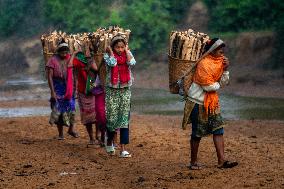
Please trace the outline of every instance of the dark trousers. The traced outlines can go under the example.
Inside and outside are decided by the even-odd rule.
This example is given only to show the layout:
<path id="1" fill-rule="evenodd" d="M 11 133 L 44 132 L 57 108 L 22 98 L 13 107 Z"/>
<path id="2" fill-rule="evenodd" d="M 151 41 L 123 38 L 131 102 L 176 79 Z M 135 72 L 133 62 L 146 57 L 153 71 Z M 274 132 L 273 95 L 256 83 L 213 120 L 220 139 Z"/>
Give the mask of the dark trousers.
<path id="1" fill-rule="evenodd" d="M 120 128 L 120 144 L 129 144 L 129 128 Z M 109 141 L 113 141 L 114 137 L 116 131 L 112 131 L 112 132 L 107 129 L 108 142 Z"/>

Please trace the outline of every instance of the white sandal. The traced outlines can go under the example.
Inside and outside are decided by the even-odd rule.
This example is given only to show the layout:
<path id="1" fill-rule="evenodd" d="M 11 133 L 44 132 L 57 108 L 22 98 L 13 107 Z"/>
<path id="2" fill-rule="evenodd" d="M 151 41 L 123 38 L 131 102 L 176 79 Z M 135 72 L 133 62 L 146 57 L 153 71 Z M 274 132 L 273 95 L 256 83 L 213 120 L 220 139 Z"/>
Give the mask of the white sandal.
<path id="1" fill-rule="evenodd" d="M 105 149 L 106 147 L 106 152 L 111 155 L 115 155 L 115 148 L 112 146 L 106 146 Z"/>
<path id="2" fill-rule="evenodd" d="M 121 152 L 119 157 L 124 158 L 130 158 L 131 156 L 131 154 L 130 153 L 126 151 L 123 151 Z"/>

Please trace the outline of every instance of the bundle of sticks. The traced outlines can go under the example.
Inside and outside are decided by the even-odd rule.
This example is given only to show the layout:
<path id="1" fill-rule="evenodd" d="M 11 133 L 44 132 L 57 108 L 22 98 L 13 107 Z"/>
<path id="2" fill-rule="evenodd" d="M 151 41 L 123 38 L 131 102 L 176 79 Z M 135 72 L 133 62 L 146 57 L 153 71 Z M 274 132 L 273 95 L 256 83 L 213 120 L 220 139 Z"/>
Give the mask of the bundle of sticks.
<path id="1" fill-rule="evenodd" d="M 57 47 L 59 43 L 63 41 L 68 44 L 71 53 L 79 49 L 83 51 L 86 57 L 91 57 L 97 54 L 103 54 L 106 50 L 107 46 L 109 46 L 112 38 L 116 35 L 122 35 L 128 43 L 131 30 L 125 30 L 122 28 L 115 26 L 110 26 L 108 29 L 104 28 L 100 28 L 96 31 L 91 33 L 85 33 L 71 34 L 69 35 L 64 32 L 59 31 L 59 32 L 55 31 L 49 34 L 42 34 L 41 39 L 43 49 L 43 53 L 45 58 L 46 63 L 51 56 L 56 53 Z"/>
<path id="2" fill-rule="evenodd" d="M 172 31 L 170 35 L 169 51 L 169 55 L 174 58 L 180 59 L 184 60 L 197 61 L 202 54 L 202 52 L 206 42 L 209 40 L 209 36 L 207 34 L 198 32 L 196 34 L 192 29 L 188 29 L 190 30 L 180 32 L 176 31 Z"/>

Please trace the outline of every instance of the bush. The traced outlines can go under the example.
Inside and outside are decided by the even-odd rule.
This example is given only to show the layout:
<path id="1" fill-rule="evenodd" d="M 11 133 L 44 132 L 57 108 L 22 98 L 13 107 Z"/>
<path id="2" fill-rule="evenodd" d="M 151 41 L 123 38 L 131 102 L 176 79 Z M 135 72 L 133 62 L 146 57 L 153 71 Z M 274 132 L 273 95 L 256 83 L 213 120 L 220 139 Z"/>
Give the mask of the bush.
<path id="1" fill-rule="evenodd" d="M 27 1 L 17 0 L 0 0 L 0 38 L 13 36 L 14 35 L 22 36 L 20 37 L 33 35 L 42 29 L 43 23 L 42 24 L 43 18 L 43 14 L 42 16 L 41 10 L 42 0 L 31 0 Z"/>

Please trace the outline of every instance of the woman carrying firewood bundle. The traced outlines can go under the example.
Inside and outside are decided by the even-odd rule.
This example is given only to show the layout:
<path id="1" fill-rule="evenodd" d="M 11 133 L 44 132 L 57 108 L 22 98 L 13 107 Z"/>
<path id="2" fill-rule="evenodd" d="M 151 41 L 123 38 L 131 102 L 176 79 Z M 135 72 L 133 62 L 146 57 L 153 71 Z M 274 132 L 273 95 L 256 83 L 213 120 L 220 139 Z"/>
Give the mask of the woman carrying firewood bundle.
<path id="1" fill-rule="evenodd" d="M 69 128 L 67 133 L 72 136 L 76 138 L 79 136 L 74 130 L 75 116 L 75 102 L 73 86 L 73 73 L 72 64 L 69 63 L 74 60 L 75 53 L 72 54 L 72 57 L 69 53 L 69 49 L 68 44 L 63 41 L 57 46 L 57 53 L 51 57 L 46 66 L 49 88 L 50 88 L 51 96 L 50 100 L 52 112 L 50 118 L 50 124 L 56 124 L 58 129 L 58 140 L 63 140 L 64 138 L 63 130 L 63 126 L 68 126 Z"/>
<path id="2" fill-rule="evenodd" d="M 107 135 L 108 137 L 106 149 L 107 153 L 114 155 L 115 153 L 115 149 L 113 145 L 115 130 L 119 128 L 120 130 L 120 142 L 121 148 L 120 157 L 131 157 L 130 153 L 125 149 L 125 145 L 129 143 L 129 128 L 130 106 L 131 91 L 130 89 L 132 82 L 131 66 L 135 66 L 136 62 L 133 56 L 129 50 L 128 45 L 125 38 L 121 35 L 117 35 L 112 38 L 110 45 L 107 49 L 107 53 L 103 55 L 106 63 L 107 70 L 106 85 L 106 106 L 107 128 Z"/>
<path id="3" fill-rule="evenodd" d="M 208 135 L 213 134 L 213 139 L 217 154 L 219 168 L 231 168 L 239 164 L 238 163 L 229 161 L 225 159 L 224 150 L 224 140 L 223 136 L 224 132 L 223 125 L 224 123 L 220 114 L 220 106 L 217 91 L 222 87 L 228 84 L 229 80 L 229 70 L 228 72 L 229 61 L 224 55 L 223 47 L 225 47 L 224 42 L 218 38 L 214 38 L 205 45 L 205 49 L 200 61 L 198 63 L 193 78 L 193 82 L 189 89 L 185 107 L 185 111 L 184 120 L 190 120 L 192 124 L 192 133 L 190 142 L 191 148 L 191 159 L 189 168 L 195 170 L 203 168 L 197 161 L 197 157 L 199 145 L 201 138 Z"/>
<path id="4" fill-rule="evenodd" d="M 104 91 L 100 84 L 99 79 L 97 75 L 97 67 L 95 63 L 91 58 L 87 58 L 83 52 L 78 52 L 73 62 L 73 66 L 77 73 L 77 90 L 79 107 L 80 109 L 81 121 L 86 127 L 89 137 L 89 144 L 87 145 L 92 145 L 97 144 L 103 147 L 105 139 L 105 127 L 106 123 L 105 116 L 104 93 Z M 93 124 L 96 124 L 96 139 L 99 143 L 96 143 L 93 135 Z M 102 134 L 99 139 L 99 133 Z"/>

